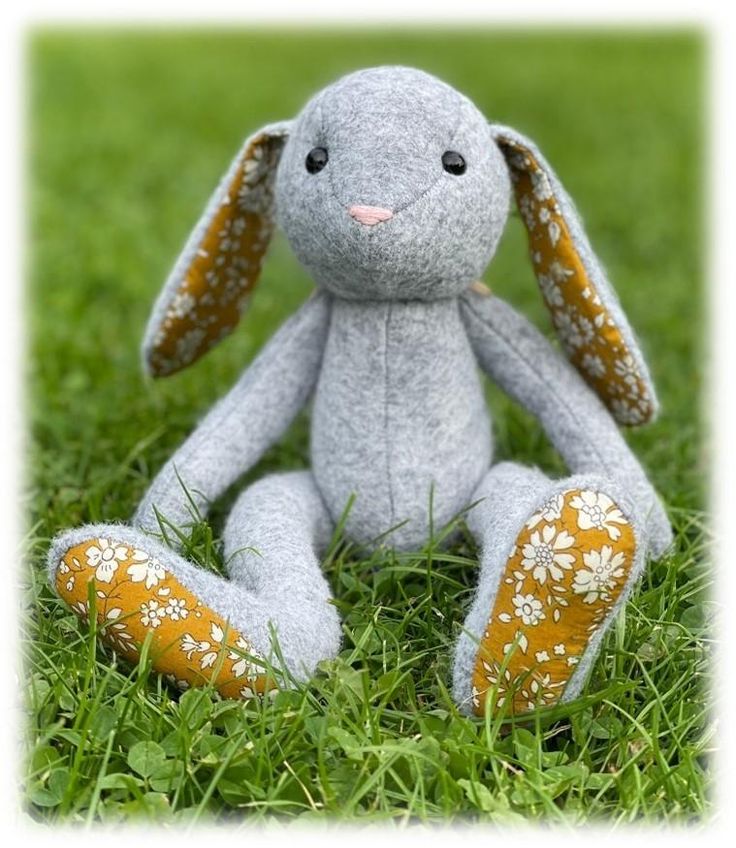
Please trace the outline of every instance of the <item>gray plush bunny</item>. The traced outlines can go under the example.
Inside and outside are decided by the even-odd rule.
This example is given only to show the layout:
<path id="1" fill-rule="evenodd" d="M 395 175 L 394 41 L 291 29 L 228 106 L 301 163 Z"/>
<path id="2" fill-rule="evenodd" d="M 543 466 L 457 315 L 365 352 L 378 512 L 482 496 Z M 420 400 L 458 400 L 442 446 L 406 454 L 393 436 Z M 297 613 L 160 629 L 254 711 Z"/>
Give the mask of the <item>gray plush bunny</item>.
<path id="1" fill-rule="evenodd" d="M 571 201 L 536 146 L 513 129 L 490 124 L 468 99 L 427 73 L 402 67 L 381 67 L 350 74 L 316 95 L 293 122 L 265 127 L 245 142 L 188 241 L 153 311 L 144 346 L 145 366 L 157 377 L 189 365 L 233 329 L 257 280 L 276 216 L 296 255 L 316 281 L 317 291 L 273 336 L 227 396 L 217 404 L 154 479 L 130 526 L 91 525 L 58 535 L 49 554 L 50 581 L 81 617 L 96 614 L 101 634 L 122 655 L 134 661 L 148 636 L 155 667 L 183 688 L 212 680 L 224 696 L 247 697 L 308 678 L 319 661 L 337 655 L 341 627 L 319 559 L 351 497 L 344 534 L 367 549 L 380 543 L 408 550 L 424 544 L 430 529 L 462 513 L 481 550 L 478 589 L 458 642 L 454 662 L 454 696 L 467 713 L 504 709 L 517 713 L 576 697 L 605 631 L 642 571 L 646 555 L 661 556 L 673 538 L 665 510 L 614 422 L 640 425 L 657 414 L 654 390 L 635 338 L 592 250 Z M 311 469 L 267 476 L 241 492 L 226 521 L 223 544 L 229 580 L 198 568 L 156 538 L 166 523 L 182 529 L 264 454 L 312 396 Z M 528 232 L 532 263 L 567 360 L 527 320 L 476 282 L 495 252 L 514 195 Z M 554 481 L 535 469 L 508 462 L 493 464 L 491 426 L 477 367 L 537 417 L 574 476 Z"/>

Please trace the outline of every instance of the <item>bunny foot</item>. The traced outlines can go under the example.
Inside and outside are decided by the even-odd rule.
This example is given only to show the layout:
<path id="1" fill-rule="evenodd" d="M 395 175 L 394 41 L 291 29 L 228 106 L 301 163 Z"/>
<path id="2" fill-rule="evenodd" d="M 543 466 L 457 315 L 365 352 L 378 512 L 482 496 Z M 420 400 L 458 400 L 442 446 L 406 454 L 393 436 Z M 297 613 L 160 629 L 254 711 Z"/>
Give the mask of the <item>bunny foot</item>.
<path id="1" fill-rule="evenodd" d="M 556 492 L 529 517 L 518 534 L 503 565 L 503 551 L 494 551 L 501 563 L 500 576 L 473 666 L 470 699 L 474 714 L 484 715 L 486 699 L 492 698 L 492 713 L 503 710 L 516 715 L 573 698 L 578 692 L 603 635 L 640 570 L 634 528 L 619 504 L 607 492 L 590 488 L 574 488 Z"/>
<path id="2" fill-rule="evenodd" d="M 130 528 L 113 525 L 94 525 L 62 534 L 54 541 L 49 556 L 49 571 L 52 584 L 59 595 L 87 625 L 94 616 L 99 637 L 119 655 L 133 663 L 138 662 L 144 642 L 150 638 L 150 655 L 155 669 L 181 690 L 212 683 L 224 698 L 248 698 L 276 691 L 272 678 L 265 673 L 262 657 L 244 634 L 229 625 L 228 620 L 202 601 L 191 587 L 204 580 L 222 580 L 211 573 L 201 572 L 192 580 L 193 566 L 159 543 Z"/>

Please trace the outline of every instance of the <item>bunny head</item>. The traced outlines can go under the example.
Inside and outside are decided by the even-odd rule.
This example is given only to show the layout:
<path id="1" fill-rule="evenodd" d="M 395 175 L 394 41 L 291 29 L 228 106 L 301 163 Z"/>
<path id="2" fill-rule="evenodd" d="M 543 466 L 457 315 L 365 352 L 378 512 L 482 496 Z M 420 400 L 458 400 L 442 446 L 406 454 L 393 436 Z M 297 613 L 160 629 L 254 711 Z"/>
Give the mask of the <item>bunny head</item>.
<path id="1" fill-rule="evenodd" d="M 276 176 L 276 214 L 293 250 L 318 284 L 340 296 L 352 299 L 433 299 L 457 295 L 480 276 L 491 258 L 507 218 L 510 195 L 510 179 L 503 155 L 489 140 L 488 122 L 472 103 L 449 86 L 421 71 L 400 67 L 381 67 L 350 74 L 312 98 L 293 125 Z"/>
<path id="2" fill-rule="evenodd" d="M 144 365 L 155 377 L 171 374 L 191 364 L 233 330 L 251 297 L 277 218 L 293 250 L 318 285 L 343 298 L 374 300 L 429 300 L 459 295 L 481 275 L 499 244 L 513 194 L 528 235 L 531 261 L 544 299 L 565 352 L 620 423 L 636 425 L 653 419 L 658 405 L 646 365 L 617 298 L 593 252 L 571 200 L 533 142 L 510 128 L 490 124 L 468 99 L 429 74 L 404 67 L 380 67 L 351 73 L 314 96 L 294 121 L 268 126 L 248 138 L 228 169 L 174 267 L 153 310 L 144 342 Z"/>

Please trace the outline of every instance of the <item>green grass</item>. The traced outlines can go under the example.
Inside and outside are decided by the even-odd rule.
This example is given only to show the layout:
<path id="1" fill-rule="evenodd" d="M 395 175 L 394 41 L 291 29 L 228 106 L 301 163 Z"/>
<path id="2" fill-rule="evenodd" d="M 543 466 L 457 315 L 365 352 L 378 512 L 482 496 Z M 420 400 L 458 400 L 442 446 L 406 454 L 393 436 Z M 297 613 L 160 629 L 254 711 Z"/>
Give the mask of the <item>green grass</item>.
<path id="1" fill-rule="evenodd" d="M 712 733 L 709 670 L 711 611 L 703 428 L 698 411 L 703 374 L 702 139 L 705 43 L 699 33 L 413 32 L 87 32 L 39 31 L 29 40 L 29 244 L 27 416 L 32 432 L 27 460 L 28 562 L 24 609 L 27 778 L 23 794 L 29 814 L 43 821 L 108 822 L 146 815 L 156 821 L 282 817 L 415 820 L 444 819 L 581 821 L 700 820 L 709 810 Z M 651 567 L 606 642 L 582 700 L 516 724 L 462 718 L 448 695 L 450 653 L 472 594 L 476 552 L 469 536 L 447 553 L 428 548 L 402 557 L 381 550 L 366 561 L 338 542 L 324 563 L 344 621 L 344 650 L 306 688 L 280 693 L 272 704 L 226 702 L 207 690 L 175 695 L 147 666 L 127 668 L 96 643 L 46 585 L 42 562 L 50 539 L 59 529 L 89 521 L 127 520 L 154 474 L 216 397 L 223 393 L 277 325 L 306 297 L 311 285 L 280 237 L 276 239 L 248 319 L 234 336 L 190 371 L 153 385 L 140 377 L 138 346 L 152 299 L 209 192 L 243 136 L 262 122 L 292 116 L 311 93 L 345 70 L 386 62 L 423 66 L 466 92 L 491 118 L 517 126 L 538 140 L 573 195 L 649 356 L 664 408 L 659 423 L 627 436 L 666 499 L 677 535 L 676 552 Z M 499 293 L 549 328 L 529 267 L 519 221 L 513 220 L 485 280 Z M 499 457 L 514 457 L 558 473 L 564 470 L 534 420 L 490 388 Z M 304 415 L 246 478 L 307 464 L 308 417 Z M 191 540 L 192 555 L 213 567 L 219 562 L 218 534 L 231 492 Z"/>

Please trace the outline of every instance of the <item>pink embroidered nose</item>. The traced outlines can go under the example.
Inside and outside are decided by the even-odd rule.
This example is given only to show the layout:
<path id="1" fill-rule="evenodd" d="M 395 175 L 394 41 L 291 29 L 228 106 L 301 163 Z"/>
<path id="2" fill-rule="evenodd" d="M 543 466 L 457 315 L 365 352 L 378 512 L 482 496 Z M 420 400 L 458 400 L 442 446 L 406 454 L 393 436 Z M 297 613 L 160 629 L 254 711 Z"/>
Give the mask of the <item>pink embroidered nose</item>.
<path id="1" fill-rule="evenodd" d="M 390 220 L 393 216 L 393 211 L 379 207 L 359 205 L 353 205 L 348 210 L 349 215 L 363 225 L 370 226 Z"/>

